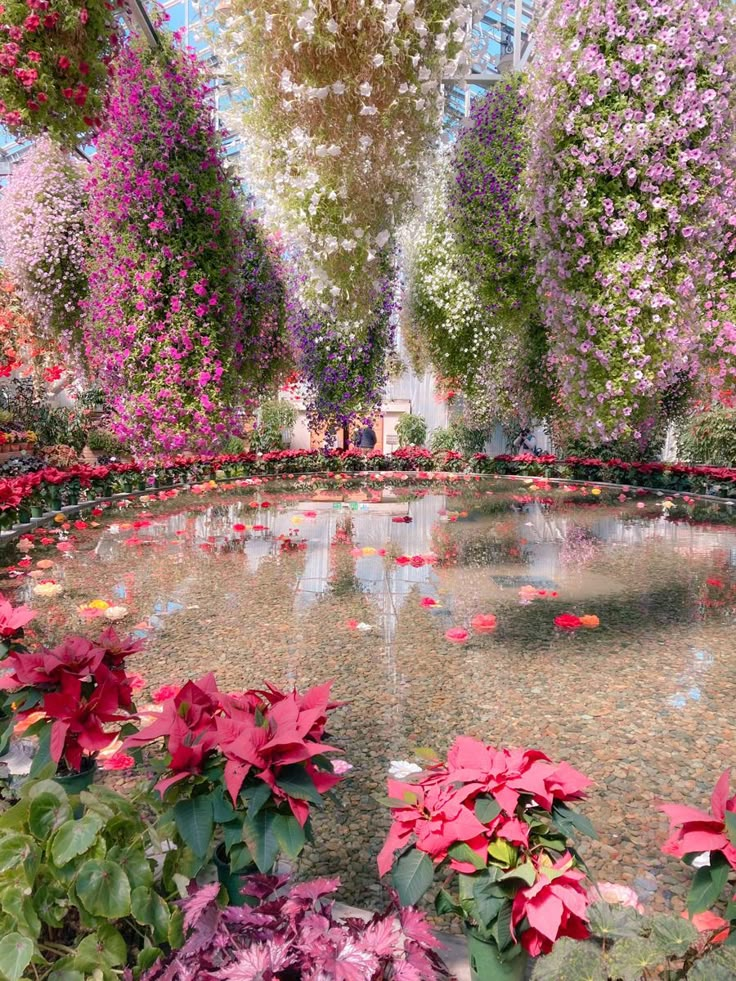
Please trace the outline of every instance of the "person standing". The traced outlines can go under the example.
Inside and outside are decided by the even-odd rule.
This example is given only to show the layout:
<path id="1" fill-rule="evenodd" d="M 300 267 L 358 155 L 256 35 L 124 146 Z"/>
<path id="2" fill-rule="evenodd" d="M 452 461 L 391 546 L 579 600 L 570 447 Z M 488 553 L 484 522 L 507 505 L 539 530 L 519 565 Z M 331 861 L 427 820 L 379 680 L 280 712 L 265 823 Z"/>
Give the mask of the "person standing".
<path id="1" fill-rule="evenodd" d="M 360 449 L 370 451 L 375 448 L 377 441 L 377 436 L 369 419 L 365 419 L 363 426 L 360 430 L 355 445 Z"/>

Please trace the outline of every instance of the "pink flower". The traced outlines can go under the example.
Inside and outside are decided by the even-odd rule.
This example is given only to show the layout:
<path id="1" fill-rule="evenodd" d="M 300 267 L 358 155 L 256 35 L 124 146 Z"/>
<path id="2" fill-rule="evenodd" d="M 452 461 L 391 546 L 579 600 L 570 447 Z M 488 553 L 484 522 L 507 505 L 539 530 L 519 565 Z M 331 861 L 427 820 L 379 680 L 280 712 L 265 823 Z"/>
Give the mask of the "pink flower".
<path id="1" fill-rule="evenodd" d="M 100 764 L 103 770 L 114 771 L 119 771 L 129 769 L 135 765 L 135 761 L 133 757 L 122 752 L 118 752 L 107 758 L 102 760 Z"/>
<path id="2" fill-rule="evenodd" d="M 157 689 L 152 695 L 152 701 L 157 704 L 160 704 L 173 698 L 177 695 L 180 689 L 180 686 L 173 684 L 165 684 Z"/>
<path id="3" fill-rule="evenodd" d="M 332 771 L 337 775 L 342 776 L 346 774 L 354 768 L 353 765 L 345 760 L 331 760 Z"/>
<path id="4" fill-rule="evenodd" d="M 689 854 L 705 852 L 721 852 L 732 867 L 736 869 L 736 846 L 731 842 L 725 822 L 726 813 L 736 814 L 736 795 L 728 799 L 730 770 L 726 770 L 721 776 L 714 789 L 711 801 L 712 814 L 687 806 L 672 804 L 663 804 L 658 808 L 669 817 L 671 834 L 662 848 L 663 853 L 681 858 Z"/>
<path id="5" fill-rule="evenodd" d="M 445 637 L 450 643 L 459 644 L 465 643 L 469 637 L 468 631 L 461 627 L 449 628 L 445 633 Z"/>
<path id="6" fill-rule="evenodd" d="M 636 892 L 626 885 L 608 882 L 598 882 L 588 890 L 589 903 L 593 903 L 601 901 L 613 905 L 619 905 L 632 908 L 641 914 L 645 911 Z"/>
<path id="7" fill-rule="evenodd" d="M 497 626 L 497 619 L 495 615 L 491 614 L 477 614 L 471 621 L 471 625 L 475 633 L 482 634 L 490 633 L 494 632 Z"/>
<path id="8" fill-rule="evenodd" d="M 532 886 L 520 890 L 512 901 L 512 932 L 518 940 L 517 927 L 526 918 L 529 926 L 521 932 L 520 941 L 525 950 L 535 957 L 550 952 L 555 942 L 563 936 L 581 940 L 589 937 L 587 909 L 589 901 L 582 881 L 585 877 L 584 873 L 573 868 L 573 857 L 567 852 L 552 867 L 536 862 L 538 878 Z M 554 872 L 554 877 L 547 874 Z"/>

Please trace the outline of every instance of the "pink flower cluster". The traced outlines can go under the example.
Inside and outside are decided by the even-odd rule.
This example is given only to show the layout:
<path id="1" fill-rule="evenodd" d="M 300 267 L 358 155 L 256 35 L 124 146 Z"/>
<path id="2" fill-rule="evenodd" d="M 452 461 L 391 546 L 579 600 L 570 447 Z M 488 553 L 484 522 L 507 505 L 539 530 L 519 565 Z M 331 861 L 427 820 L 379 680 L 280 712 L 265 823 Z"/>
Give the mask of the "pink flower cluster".
<path id="1" fill-rule="evenodd" d="M 166 40 L 162 53 L 129 43 L 121 51 L 89 182 L 89 284 L 85 336 L 87 357 L 107 389 L 118 418 L 116 433 L 140 451 L 210 450 L 242 426 L 237 411 L 274 379 L 288 358 L 283 331 L 283 291 L 275 255 L 266 247 L 255 219 L 244 214 L 242 202 L 224 168 L 221 141 L 208 98 L 208 81 L 195 57 Z"/>
<path id="2" fill-rule="evenodd" d="M 736 75 L 733 46 L 733 12 L 717 0 L 588 0 L 552 0 L 536 33 L 537 43 L 528 91 L 533 126 L 527 177 L 537 256 L 537 272 L 551 348 L 550 363 L 558 380 L 560 409 L 576 431 L 595 443 L 622 438 L 645 441 L 664 410 L 663 400 L 684 387 L 697 372 L 703 321 L 716 315 L 700 308 L 713 276 L 709 249 L 717 254 L 723 245 L 710 214 L 729 189 L 735 105 L 732 92 Z M 733 357 L 736 334 L 733 325 L 717 334 L 723 358 Z"/>

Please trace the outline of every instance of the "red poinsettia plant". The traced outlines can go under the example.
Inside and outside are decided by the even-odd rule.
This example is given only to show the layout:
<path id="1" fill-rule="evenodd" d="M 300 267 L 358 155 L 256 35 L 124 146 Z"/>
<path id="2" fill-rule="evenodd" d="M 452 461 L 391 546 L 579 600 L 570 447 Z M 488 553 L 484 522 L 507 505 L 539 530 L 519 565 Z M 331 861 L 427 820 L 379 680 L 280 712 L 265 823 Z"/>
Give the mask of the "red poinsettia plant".
<path id="1" fill-rule="evenodd" d="M 14 133 L 31 136 L 47 132 L 62 143 L 73 147 L 85 132 L 98 124 L 110 60 L 117 43 L 119 0 L 85 0 L 81 3 L 74 0 L 11 0 L 0 6 L 0 122 Z"/>
<path id="2" fill-rule="evenodd" d="M 435 872 L 440 869 L 446 877 L 436 899 L 437 912 L 458 914 L 470 935 L 495 945 L 502 960 L 512 960 L 523 949 L 535 956 L 549 952 L 559 937 L 587 938 L 587 894 L 579 860 L 568 838 L 577 832 L 594 835 L 590 822 L 568 805 L 582 799 L 590 781 L 567 763 L 555 764 L 539 750 L 495 748 L 471 737 L 459 736 L 449 751 L 446 761 L 436 761 L 411 781 L 388 780 L 388 790 L 393 822 L 377 861 L 381 876 L 391 871 L 393 884 L 403 904 L 414 905 L 433 883 Z"/>
<path id="3" fill-rule="evenodd" d="M 63 771 L 77 772 L 90 767 L 97 754 L 112 744 L 137 716 L 133 700 L 133 679 L 125 670 L 125 658 L 142 650 L 143 642 L 129 638 L 122 640 L 111 626 L 96 641 L 77 635 L 69 635 L 54 647 L 29 648 L 19 643 L 12 643 L 0 665 L 5 670 L 0 679 L 0 691 L 4 697 L 6 742 L 12 728 L 20 728 L 25 734 L 39 737 L 39 750 L 34 758 L 31 775 L 36 773 L 51 760 Z M 30 611 L 18 607 L 14 612 L 15 619 L 26 616 Z"/>
<path id="4" fill-rule="evenodd" d="M 688 912 L 693 918 L 703 914 L 719 901 L 725 889 L 730 900 L 726 908 L 726 920 L 719 918 L 712 922 L 712 926 L 730 925 L 733 937 L 736 938 L 736 894 L 732 877 L 736 869 L 736 794 L 729 797 L 730 770 L 726 770 L 717 781 L 711 799 L 711 814 L 690 806 L 675 804 L 661 804 L 660 808 L 670 820 L 670 836 L 662 848 L 662 852 L 682 859 L 696 870 L 687 902 Z"/>
<path id="5" fill-rule="evenodd" d="M 165 757 L 148 761 L 159 776 L 155 785 L 162 798 L 173 805 L 163 820 L 172 818 L 179 838 L 193 853 L 197 870 L 209 861 L 217 847 L 222 846 L 233 872 L 255 864 L 261 872 L 271 871 L 280 850 L 296 859 L 311 834 L 310 811 L 342 779 L 324 754 L 338 751 L 324 741 L 328 713 L 339 705 L 330 701 L 331 682 L 302 693 L 282 691 L 267 683 L 264 689 L 232 694 L 221 692 L 212 673 L 196 681 L 190 681 L 163 703 L 159 719 L 125 740 L 124 749 L 137 753 L 162 741 Z"/>

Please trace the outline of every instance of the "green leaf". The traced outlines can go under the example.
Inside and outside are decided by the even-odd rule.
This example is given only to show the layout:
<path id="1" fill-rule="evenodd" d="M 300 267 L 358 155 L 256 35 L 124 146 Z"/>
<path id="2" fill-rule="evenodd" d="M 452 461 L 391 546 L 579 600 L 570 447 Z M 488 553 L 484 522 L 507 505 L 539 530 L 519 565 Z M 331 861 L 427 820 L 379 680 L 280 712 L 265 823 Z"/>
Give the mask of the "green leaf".
<path id="1" fill-rule="evenodd" d="M 73 963 L 75 968 L 91 973 L 103 966 L 111 968 L 125 963 L 127 956 L 127 947 L 121 934 L 110 923 L 99 926 L 95 933 L 85 936 L 77 946 Z"/>
<path id="2" fill-rule="evenodd" d="M 152 889 L 146 886 L 137 886 L 131 894 L 131 908 L 133 917 L 139 923 L 153 928 L 154 938 L 158 943 L 167 941 L 170 922 L 170 911 L 166 902 Z"/>
<path id="3" fill-rule="evenodd" d="M 736 976 L 736 950 L 724 947 L 708 953 L 700 960 L 693 964 L 687 975 L 688 981 L 732 981 Z"/>
<path id="4" fill-rule="evenodd" d="M 201 796 L 178 801 L 174 807 L 174 816 L 178 832 L 197 857 L 203 860 L 213 839 L 214 823 L 212 802 L 209 797 Z"/>
<path id="5" fill-rule="evenodd" d="M 10 885 L 2 890 L 1 899 L 2 913 L 13 920 L 12 927 L 24 935 L 29 936 L 35 939 L 39 937 L 42 927 L 41 922 L 37 914 L 27 888 L 25 885 Z"/>
<path id="6" fill-rule="evenodd" d="M 692 944 L 698 941 L 699 933 L 692 923 L 681 917 L 659 916 L 651 919 L 652 931 L 650 936 L 662 945 L 668 956 L 682 956 Z"/>
<path id="7" fill-rule="evenodd" d="M 45 725 L 38 737 L 38 749 L 31 763 L 30 774 L 30 778 L 38 778 L 40 774 L 49 764 L 53 764 L 55 769 L 55 764 L 51 757 L 50 747 L 51 739 L 51 725 Z"/>
<path id="8" fill-rule="evenodd" d="M 83 906 L 91 914 L 109 919 L 116 919 L 130 914 L 130 883 L 122 869 L 111 861 L 87 860 L 80 869 L 76 881 L 76 892 Z"/>
<path id="9" fill-rule="evenodd" d="M 26 800 L 21 800 L 6 811 L 0 814 L 0 831 L 5 830 L 16 830 L 24 826 L 27 822 L 29 810 L 29 802 Z"/>
<path id="10" fill-rule="evenodd" d="M 480 877 L 474 877 L 473 888 L 473 898 L 475 902 L 475 912 L 480 923 L 488 930 L 508 900 L 499 890 L 498 886 L 489 878 Z"/>
<path id="11" fill-rule="evenodd" d="M 435 898 L 435 909 L 438 915 L 442 915 L 451 913 L 460 916 L 464 916 L 464 911 L 462 907 L 456 903 L 451 895 L 445 889 L 440 889 Z"/>
<path id="12" fill-rule="evenodd" d="M 536 880 L 537 875 L 534 865 L 530 862 L 525 862 L 511 869 L 502 876 L 502 880 L 519 879 L 523 881 L 526 886 L 532 886 Z"/>
<path id="13" fill-rule="evenodd" d="M 179 909 L 175 909 L 171 916 L 169 931 L 168 942 L 173 949 L 180 949 L 184 944 L 185 939 L 183 926 L 184 916 L 183 910 Z"/>
<path id="14" fill-rule="evenodd" d="M 465 842 L 455 844 L 449 848 L 448 853 L 451 858 L 457 861 L 472 865 L 476 869 L 480 869 L 485 868 L 486 863 L 483 858 L 470 848 Z"/>
<path id="15" fill-rule="evenodd" d="M 229 795 L 226 794 L 222 787 L 220 790 L 212 795 L 213 807 L 213 818 L 216 823 L 223 824 L 235 818 L 236 812 L 231 802 Z"/>
<path id="16" fill-rule="evenodd" d="M 30 831 L 39 841 L 46 841 L 63 823 L 71 818 L 72 812 L 66 797 L 62 799 L 51 792 L 47 791 L 40 794 L 30 801 L 29 808 L 28 823 Z"/>
<path id="17" fill-rule="evenodd" d="M 532 977 L 534 981 L 586 981 L 608 981 L 608 974 L 601 949 L 594 943 L 577 941 L 567 937 L 562 937 L 556 943 L 551 953 L 536 960 Z"/>
<path id="18" fill-rule="evenodd" d="M 501 812 L 501 808 L 495 799 L 488 797 L 478 797 L 475 803 L 475 815 L 482 824 L 487 824 L 498 816 Z"/>
<path id="19" fill-rule="evenodd" d="M 501 908 L 495 920 L 492 931 L 493 938 L 496 942 L 500 952 L 503 952 L 515 944 L 515 940 L 511 932 L 512 902 L 508 901 Z"/>
<path id="20" fill-rule="evenodd" d="M 0 940 L 0 972 L 7 981 L 18 981 L 22 978 L 26 968 L 30 963 L 36 949 L 35 943 L 31 939 L 13 931 Z"/>
<path id="21" fill-rule="evenodd" d="M 403 906 L 412 906 L 416 905 L 433 882 L 434 874 L 434 866 L 428 855 L 415 848 L 412 848 L 399 857 L 394 864 L 391 875 L 393 885 Z"/>
<path id="22" fill-rule="evenodd" d="M 289 857 L 295 859 L 299 856 L 305 845 L 305 836 L 304 829 L 293 815 L 277 814 L 273 822 L 273 830 L 280 849 Z"/>
<path id="23" fill-rule="evenodd" d="M 488 851 L 491 858 L 495 860 L 505 867 L 512 866 L 516 860 L 517 856 L 517 849 L 507 841 L 499 838 L 491 842 L 488 847 Z"/>
<path id="24" fill-rule="evenodd" d="M 139 975 L 150 969 L 163 955 L 162 949 L 158 947 L 150 947 L 142 949 L 138 955 L 136 965 Z"/>
<path id="25" fill-rule="evenodd" d="M 721 852 L 711 852 L 711 864 L 698 869 L 695 874 L 687 900 L 687 908 L 690 915 L 710 909 L 720 896 L 729 877 L 730 865 Z"/>
<path id="26" fill-rule="evenodd" d="M 153 872 L 149 861 L 146 857 L 141 846 L 136 845 L 126 849 L 116 845 L 111 848 L 106 856 L 109 861 L 114 862 L 120 866 L 128 877 L 129 881 L 137 886 L 152 886 L 154 879 Z"/>
<path id="27" fill-rule="evenodd" d="M 604 902 L 595 902 L 588 908 L 588 912 L 591 932 L 594 936 L 606 939 L 640 936 L 644 922 L 643 917 L 630 907 L 609 904 Z"/>
<path id="28" fill-rule="evenodd" d="M 575 836 L 576 831 L 593 839 L 597 838 L 595 830 L 592 824 L 588 818 L 559 802 L 555 802 L 552 809 L 552 817 L 555 824 L 563 834 L 573 837 Z"/>
<path id="29" fill-rule="evenodd" d="M 304 800 L 317 805 L 322 804 L 322 798 L 309 775 L 303 767 L 296 764 L 282 767 L 277 780 L 277 786 L 293 798 Z"/>
<path id="30" fill-rule="evenodd" d="M 65 968 L 53 971 L 48 977 L 48 981 L 85 981 L 84 974 L 78 971 Z"/>
<path id="31" fill-rule="evenodd" d="M 257 786 L 248 789 L 240 795 L 248 801 L 248 812 L 251 816 L 255 816 L 268 801 L 272 795 L 271 787 L 261 781 Z"/>
<path id="32" fill-rule="evenodd" d="M 262 873 L 267 873 L 271 871 L 278 855 L 279 845 L 274 832 L 273 825 L 275 816 L 271 810 L 261 810 L 252 818 L 249 813 L 243 821 L 243 836 L 254 861 Z"/>
<path id="33" fill-rule="evenodd" d="M 665 955 L 656 943 L 642 938 L 624 938 L 615 943 L 608 959 L 608 969 L 611 976 L 622 981 L 639 981 L 646 972 L 654 972 L 666 959 Z"/>
<path id="34" fill-rule="evenodd" d="M 51 841 L 50 854 L 53 863 L 58 867 L 64 866 L 74 859 L 88 851 L 93 845 L 104 822 L 98 815 L 88 814 L 79 819 L 73 819 L 66 822 L 59 828 Z"/>
<path id="35" fill-rule="evenodd" d="M 0 873 L 6 872 L 23 864 L 26 858 L 30 856 L 37 846 L 33 839 L 28 836 L 16 833 L 12 833 L 0 836 Z"/>
<path id="36" fill-rule="evenodd" d="M 68 912 L 68 892 L 61 883 L 55 880 L 46 881 L 42 878 L 40 883 L 34 884 L 33 897 L 34 906 L 40 919 L 50 926 L 57 928 L 62 926 Z"/>

